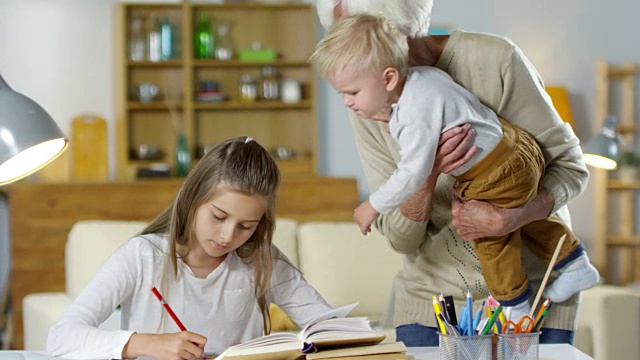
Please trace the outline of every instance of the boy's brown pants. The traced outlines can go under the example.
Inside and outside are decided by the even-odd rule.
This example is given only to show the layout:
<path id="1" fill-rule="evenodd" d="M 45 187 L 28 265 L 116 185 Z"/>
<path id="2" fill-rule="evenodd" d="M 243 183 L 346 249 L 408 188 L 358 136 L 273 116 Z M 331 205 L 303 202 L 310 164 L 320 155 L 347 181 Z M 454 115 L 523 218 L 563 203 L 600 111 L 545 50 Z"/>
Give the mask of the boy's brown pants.
<path id="1" fill-rule="evenodd" d="M 503 130 L 503 138 L 493 151 L 464 174 L 458 177 L 457 193 L 462 201 L 473 200 L 482 200 L 503 208 L 511 208 L 521 206 L 526 203 L 536 195 L 539 181 L 544 173 L 545 164 L 543 155 L 534 138 L 525 131 L 501 119 Z M 572 231 L 555 215 L 546 219 L 528 224 L 514 232 L 503 236 L 480 239 L 473 242 L 475 251 L 480 261 L 484 278 L 491 293 L 497 300 L 512 300 L 525 292 L 529 286 L 527 277 L 521 258 L 521 247 L 524 240 L 532 252 L 547 265 L 550 261 L 560 237 L 567 234 L 557 260 L 561 261 L 581 244 Z"/>

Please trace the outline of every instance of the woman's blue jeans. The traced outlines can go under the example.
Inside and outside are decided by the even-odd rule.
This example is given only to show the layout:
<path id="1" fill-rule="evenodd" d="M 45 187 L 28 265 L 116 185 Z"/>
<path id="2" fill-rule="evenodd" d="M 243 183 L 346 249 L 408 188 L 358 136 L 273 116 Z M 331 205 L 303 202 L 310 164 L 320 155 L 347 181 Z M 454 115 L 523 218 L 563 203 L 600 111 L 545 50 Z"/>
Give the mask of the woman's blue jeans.
<path id="1" fill-rule="evenodd" d="M 436 328 L 424 326 L 420 324 L 415 323 L 413 324 L 403 325 L 396 328 L 396 340 L 401 341 L 408 347 L 415 347 L 438 346 L 439 342 L 438 334 L 436 332 Z M 573 344 L 574 335 L 573 331 L 546 328 L 542 328 L 540 338 L 540 343 L 564 343 Z"/>

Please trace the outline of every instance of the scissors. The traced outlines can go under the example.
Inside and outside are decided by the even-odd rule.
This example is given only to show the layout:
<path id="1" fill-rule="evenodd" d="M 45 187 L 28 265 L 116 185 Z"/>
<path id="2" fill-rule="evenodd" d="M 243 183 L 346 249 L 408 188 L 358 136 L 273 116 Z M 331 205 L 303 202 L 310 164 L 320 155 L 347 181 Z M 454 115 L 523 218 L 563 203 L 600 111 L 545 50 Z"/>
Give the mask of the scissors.
<path id="1" fill-rule="evenodd" d="M 503 333 L 509 333 L 512 331 L 516 334 L 525 333 L 529 333 L 533 330 L 534 326 L 534 321 L 532 317 L 528 315 L 523 315 L 517 323 L 510 320 L 503 324 Z"/>

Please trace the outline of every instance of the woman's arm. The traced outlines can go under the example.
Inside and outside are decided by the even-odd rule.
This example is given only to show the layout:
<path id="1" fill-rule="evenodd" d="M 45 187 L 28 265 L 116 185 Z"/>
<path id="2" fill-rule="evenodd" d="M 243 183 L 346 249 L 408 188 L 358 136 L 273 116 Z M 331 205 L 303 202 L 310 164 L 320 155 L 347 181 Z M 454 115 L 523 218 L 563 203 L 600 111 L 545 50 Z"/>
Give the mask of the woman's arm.
<path id="1" fill-rule="evenodd" d="M 585 164 L 582 159 L 582 153 L 578 139 L 570 125 L 560 118 L 544 88 L 543 82 L 535 69 L 519 48 L 514 45 L 511 57 L 511 62 L 504 72 L 504 86 L 502 102 L 499 115 L 533 135 L 541 149 L 547 165 L 540 185 L 548 191 L 554 202 L 552 207 L 547 215 L 555 212 L 585 190 L 589 175 Z"/>
<path id="2" fill-rule="evenodd" d="M 414 221 L 428 221 L 430 212 L 430 205 L 438 176 L 443 173 L 448 173 L 456 169 L 468 161 L 477 152 L 478 148 L 473 142 L 475 132 L 468 123 L 461 126 L 450 129 L 441 135 L 439 142 L 432 174 L 427 179 L 419 191 L 400 205 L 400 212 L 407 218 Z"/>

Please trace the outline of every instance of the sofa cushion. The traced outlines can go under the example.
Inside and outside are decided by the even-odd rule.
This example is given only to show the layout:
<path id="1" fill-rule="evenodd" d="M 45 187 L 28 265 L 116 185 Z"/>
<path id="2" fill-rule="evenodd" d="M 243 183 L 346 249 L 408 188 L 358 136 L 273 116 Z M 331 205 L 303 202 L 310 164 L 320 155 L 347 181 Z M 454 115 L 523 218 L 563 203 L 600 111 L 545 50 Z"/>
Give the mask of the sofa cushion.
<path id="1" fill-rule="evenodd" d="M 297 222 L 291 219 L 283 218 L 276 218 L 276 229 L 273 236 L 273 243 L 290 261 L 295 267 L 299 267 L 298 251 L 297 240 L 296 238 Z"/>
<path id="2" fill-rule="evenodd" d="M 639 335 L 640 331 L 640 295 L 627 288 L 608 285 L 600 285 L 584 291 L 582 295 L 577 322 L 576 340 L 574 344 L 577 348 L 599 360 L 636 360 L 640 351 Z M 588 334 L 583 334 L 586 330 Z"/>
<path id="3" fill-rule="evenodd" d="M 381 234 L 374 230 L 366 236 L 361 234 L 357 225 L 351 222 L 312 222 L 301 224 L 298 229 L 298 251 L 301 270 L 307 279 L 332 306 L 336 307 L 359 301 L 351 316 L 367 316 L 372 321 L 379 321 L 385 311 L 394 275 L 398 273 L 401 268 L 402 256 L 393 251 Z"/>
<path id="4" fill-rule="evenodd" d="M 107 259 L 126 241 L 140 232 L 147 223 L 138 221 L 99 221 L 80 221 L 75 224 L 70 231 L 66 245 L 65 260 L 66 292 L 73 298 L 77 297 Z"/>

